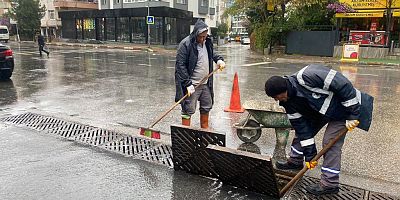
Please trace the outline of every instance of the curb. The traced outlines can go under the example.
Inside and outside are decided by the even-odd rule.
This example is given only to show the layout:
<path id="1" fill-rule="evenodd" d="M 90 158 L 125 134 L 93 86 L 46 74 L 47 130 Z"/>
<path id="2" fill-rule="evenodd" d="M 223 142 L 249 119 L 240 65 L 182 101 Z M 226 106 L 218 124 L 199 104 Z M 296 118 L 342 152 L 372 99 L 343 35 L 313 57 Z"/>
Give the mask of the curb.
<path id="1" fill-rule="evenodd" d="M 400 67 L 400 64 L 394 63 L 375 62 L 367 62 L 363 61 L 355 62 L 342 62 L 339 60 L 321 61 L 323 60 L 303 60 L 288 58 L 276 58 L 275 61 L 275 63 L 289 62 L 294 63 L 333 63 L 340 64 L 347 63 L 345 64 L 359 65 L 357 64 L 364 65 L 372 65 L 376 66 L 380 65 L 391 66 L 395 66 Z"/>

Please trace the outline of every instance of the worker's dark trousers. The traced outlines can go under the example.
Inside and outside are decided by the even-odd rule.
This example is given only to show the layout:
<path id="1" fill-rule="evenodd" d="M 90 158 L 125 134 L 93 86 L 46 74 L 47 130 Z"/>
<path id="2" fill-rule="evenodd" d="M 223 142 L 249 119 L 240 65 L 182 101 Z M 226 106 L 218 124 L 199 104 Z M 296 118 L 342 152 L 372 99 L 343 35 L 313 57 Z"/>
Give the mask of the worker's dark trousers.
<path id="1" fill-rule="evenodd" d="M 331 187 L 335 187 L 339 185 L 339 175 L 341 167 L 341 161 L 342 147 L 344 143 L 345 136 L 344 136 L 332 146 L 328 152 L 324 156 L 324 161 L 321 168 L 321 181 L 320 183 L 324 186 Z M 323 147 L 328 144 L 330 140 L 334 138 L 345 126 L 345 121 L 330 121 L 327 126 L 325 132 L 323 139 Z M 300 144 L 300 141 L 296 135 L 292 143 L 291 150 L 289 156 L 290 156 L 289 161 L 298 164 L 302 164 L 304 159 L 303 150 Z"/>

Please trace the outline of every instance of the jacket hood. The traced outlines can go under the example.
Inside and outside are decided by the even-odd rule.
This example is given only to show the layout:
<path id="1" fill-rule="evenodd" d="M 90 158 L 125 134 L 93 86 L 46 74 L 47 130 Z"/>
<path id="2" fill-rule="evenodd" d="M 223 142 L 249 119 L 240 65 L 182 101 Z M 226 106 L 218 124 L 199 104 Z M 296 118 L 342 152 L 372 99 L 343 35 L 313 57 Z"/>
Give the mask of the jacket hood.
<path id="1" fill-rule="evenodd" d="M 195 23 L 194 28 L 191 34 L 192 37 L 197 37 L 200 33 L 206 31 L 204 30 L 208 30 L 208 27 L 201 19 L 197 19 L 199 20 Z"/>

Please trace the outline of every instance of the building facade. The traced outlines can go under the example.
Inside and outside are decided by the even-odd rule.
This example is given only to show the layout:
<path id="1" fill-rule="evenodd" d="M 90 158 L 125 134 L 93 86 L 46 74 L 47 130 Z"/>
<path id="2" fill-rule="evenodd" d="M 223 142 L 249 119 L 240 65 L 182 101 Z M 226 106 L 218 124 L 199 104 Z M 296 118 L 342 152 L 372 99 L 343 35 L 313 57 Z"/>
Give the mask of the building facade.
<path id="1" fill-rule="evenodd" d="M 41 34 L 50 40 L 53 38 L 61 37 L 61 26 L 62 24 L 60 19 L 58 13 L 64 11 L 74 11 L 83 10 L 98 9 L 98 5 L 97 0 L 41 0 L 40 3 L 46 7 L 46 11 L 43 18 L 41 20 Z"/>
<path id="2" fill-rule="evenodd" d="M 59 13 L 62 23 L 62 30 L 63 38 L 82 39 L 139 43 L 148 43 L 150 38 L 150 44 L 160 44 L 164 45 L 177 44 L 190 33 L 197 19 L 202 19 L 211 27 L 216 27 L 216 6 L 215 0 L 117 0 L 100 0 L 98 3 L 98 10 L 63 11 Z M 146 16 L 154 16 L 154 24 L 147 25 Z"/>

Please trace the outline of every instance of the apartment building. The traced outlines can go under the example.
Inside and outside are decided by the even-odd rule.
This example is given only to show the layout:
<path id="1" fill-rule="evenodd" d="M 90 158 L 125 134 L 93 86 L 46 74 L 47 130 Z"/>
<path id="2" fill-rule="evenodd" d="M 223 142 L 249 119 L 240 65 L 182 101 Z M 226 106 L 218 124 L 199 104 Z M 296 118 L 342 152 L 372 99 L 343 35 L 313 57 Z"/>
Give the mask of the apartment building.
<path id="1" fill-rule="evenodd" d="M 98 9 L 97 0 L 40 0 L 40 3 L 46 7 L 46 11 L 44 16 L 41 20 L 41 34 L 50 39 L 53 38 L 61 37 L 61 24 L 62 26 L 61 20 L 58 15 L 58 12 L 66 11 L 83 10 Z"/>
<path id="2" fill-rule="evenodd" d="M 86 10 L 62 12 L 59 13 L 62 23 L 63 38 L 86 39 L 138 43 L 148 43 L 150 38 L 150 44 L 161 44 L 166 45 L 178 43 L 191 32 L 195 23 L 198 19 L 202 19 L 211 27 L 216 27 L 216 0 L 99 0 L 97 10 Z M 154 16 L 154 24 L 147 25 L 146 16 Z"/>

